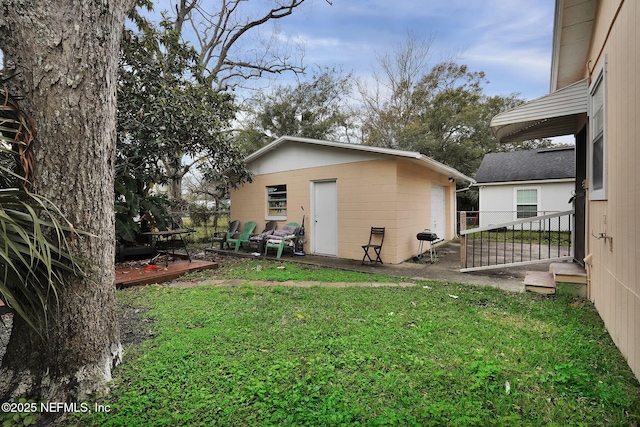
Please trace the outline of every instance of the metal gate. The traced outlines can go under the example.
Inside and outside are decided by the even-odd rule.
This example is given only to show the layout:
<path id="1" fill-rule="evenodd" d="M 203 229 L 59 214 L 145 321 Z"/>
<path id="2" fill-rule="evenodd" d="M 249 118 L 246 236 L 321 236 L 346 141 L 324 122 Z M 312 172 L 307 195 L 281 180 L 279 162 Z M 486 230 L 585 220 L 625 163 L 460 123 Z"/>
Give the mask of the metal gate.
<path id="1" fill-rule="evenodd" d="M 573 235 L 572 231 L 574 210 L 539 216 L 483 227 L 467 229 L 467 212 L 460 212 L 461 260 L 461 272 L 492 269 L 562 260 L 573 260 Z"/>

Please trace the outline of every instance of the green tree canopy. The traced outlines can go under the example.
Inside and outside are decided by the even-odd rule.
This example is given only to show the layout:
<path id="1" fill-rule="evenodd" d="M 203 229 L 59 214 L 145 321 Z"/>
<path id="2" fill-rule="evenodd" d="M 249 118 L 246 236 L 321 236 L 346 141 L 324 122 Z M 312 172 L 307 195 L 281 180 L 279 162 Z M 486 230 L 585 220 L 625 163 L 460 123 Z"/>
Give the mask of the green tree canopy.
<path id="1" fill-rule="evenodd" d="M 203 79 L 197 53 L 188 44 L 181 42 L 179 34 L 164 20 L 158 30 L 143 20 L 139 20 L 137 32 L 131 29 L 125 30 L 122 42 L 118 83 L 118 129 L 116 171 L 116 195 L 120 204 L 118 212 L 129 219 L 128 224 L 132 225 L 131 218 L 155 206 L 158 210 L 150 216 L 157 217 L 162 203 L 158 200 L 149 198 L 151 189 L 157 184 L 168 184 L 170 194 L 180 196 L 182 176 L 195 169 L 223 185 L 235 185 L 251 178 L 244 165 L 242 152 L 230 143 L 229 129 L 236 112 L 231 95 L 213 90 Z"/>
<path id="2" fill-rule="evenodd" d="M 491 132 L 490 121 L 497 114 L 524 103 L 514 94 L 507 96 L 488 96 L 484 94 L 484 86 L 487 82 L 484 73 L 470 71 L 467 66 L 458 64 L 453 61 L 444 61 L 434 66 L 411 87 L 405 89 L 403 109 L 396 108 L 394 103 L 388 101 L 383 108 L 368 116 L 363 125 L 364 143 L 372 145 L 403 149 L 419 152 L 457 169 L 466 175 L 473 176 L 486 153 L 532 148 L 551 145 L 548 139 L 515 144 L 500 144 Z M 401 95 L 393 92 L 392 97 Z"/>
<path id="3" fill-rule="evenodd" d="M 281 136 L 297 136 L 318 139 L 345 140 L 349 138 L 352 124 L 352 115 L 346 101 L 351 92 L 352 80 L 351 74 L 343 75 L 341 71 L 335 68 L 318 70 L 306 81 L 299 81 L 297 86 L 277 86 L 269 92 L 261 92 L 250 102 L 242 129 L 238 132 L 236 140 L 249 151 L 254 151 Z"/>

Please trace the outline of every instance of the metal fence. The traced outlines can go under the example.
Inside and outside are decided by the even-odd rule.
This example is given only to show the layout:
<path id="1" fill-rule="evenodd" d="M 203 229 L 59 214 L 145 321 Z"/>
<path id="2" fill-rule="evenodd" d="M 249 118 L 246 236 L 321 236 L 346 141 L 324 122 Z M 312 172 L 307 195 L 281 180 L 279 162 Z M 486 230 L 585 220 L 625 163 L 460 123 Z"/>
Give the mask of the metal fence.
<path id="1" fill-rule="evenodd" d="M 475 225 L 483 212 L 460 212 L 461 260 L 461 272 L 522 265 L 568 259 L 572 259 L 573 239 L 572 231 L 574 210 L 510 221 L 499 222 L 484 226 Z"/>
<path id="2" fill-rule="evenodd" d="M 561 213 L 558 211 L 534 211 L 530 212 L 504 211 L 466 211 L 466 229 L 477 227 L 488 227 L 520 220 L 525 220 L 528 218 L 537 218 L 548 215 Z M 565 223 L 532 221 L 523 223 L 524 229 L 540 230 L 540 227 L 550 227 L 555 231 L 567 231 L 571 225 L 567 222 Z M 546 228 L 541 229 L 546 231 Z"/>

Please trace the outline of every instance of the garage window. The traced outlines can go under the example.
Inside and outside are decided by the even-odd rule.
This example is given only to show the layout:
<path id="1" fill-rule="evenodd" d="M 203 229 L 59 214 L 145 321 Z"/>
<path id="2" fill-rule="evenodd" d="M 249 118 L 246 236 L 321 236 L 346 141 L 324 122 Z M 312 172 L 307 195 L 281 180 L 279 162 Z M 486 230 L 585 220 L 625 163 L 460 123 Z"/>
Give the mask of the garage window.
<path id="1" fill-rule="evenodd" d="M 266 186 L 267 194 L 267 219 L 286 219 L 287 209 L 287 186 L 285 185 Z"/>

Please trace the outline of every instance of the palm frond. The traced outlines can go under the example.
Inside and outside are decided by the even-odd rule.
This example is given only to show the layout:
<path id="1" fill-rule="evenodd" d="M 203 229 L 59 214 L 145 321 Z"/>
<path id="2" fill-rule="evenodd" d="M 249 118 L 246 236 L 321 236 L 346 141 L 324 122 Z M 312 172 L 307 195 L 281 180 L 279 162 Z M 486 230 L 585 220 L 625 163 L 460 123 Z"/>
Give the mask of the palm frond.
<path id="1" fill-rule="evenodd" d="M 83 276 L 83 261 L 74 255 L 75 240 L 78 233 L 57 207 L 50 201 L 28 191 L 33 182 L 34 159 L 31 147 L 35 129 L 29 117 L 21 111 L 17 101 L 10 97 L 6 89 L 0 89 L 2 96 L 0 100 L 0 299 L 44 338 L 52 311 L 57 309 L 61 290 L 69 275 Z"/>
<path id="2" fill-rule="evenodd" d="M 19 179 L 21 187 L 27 192 L 33 184 L 33 175 L 35 167 L 35 161 L 32 146 L 34 139 L 34 126 L 31 118 L 21 110 L 17 100 L 10 96 L 7 89 L 3 88 L 0 92 L 3 101 L 0 105 L 0 148 L 2 157 L 13 156 L 15 161 L 15 172 L 5 166 L 2 172 L 11 174 L 13 178 Z"/>
<path id="3" fill-rule="evenodd" d="M 41 332 L 46 330 L 51 310 L 57 306 L 60 287 L 65 285 L 65 274 L 83 275 L 83 261 L 73 255 L 74 237 L 77 233 L 73 228 L 60 222 L 61 213 L 53 204 L 42 197 L 16 189 L 0 189 L 0 279 L 0 298 L 32 327 Z"/>

